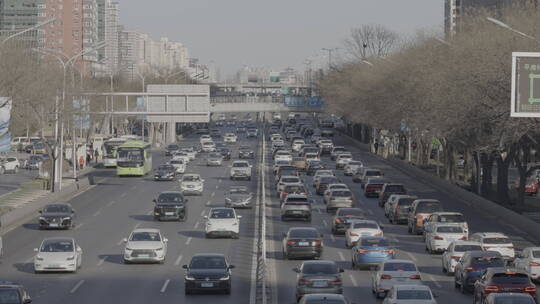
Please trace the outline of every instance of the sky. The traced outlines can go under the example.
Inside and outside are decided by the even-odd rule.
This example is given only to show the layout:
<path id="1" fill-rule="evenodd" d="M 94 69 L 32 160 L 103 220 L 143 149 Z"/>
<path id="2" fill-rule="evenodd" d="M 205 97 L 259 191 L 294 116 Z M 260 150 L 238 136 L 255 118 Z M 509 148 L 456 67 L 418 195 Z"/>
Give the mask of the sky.
<path id="1" fill-rule="evenodd" d="M 381 24 L 405 37 L 411 36 L 420 30 L 437 31 L 442 32 L 444 20 L 444 0 L 260 0 L 116 0 L 120 5 L 120 23 L 130 29 L 147 33 L 155 39 L 167 37 L 188 47 L 191 57 L 199 58 L 202 63 L 214 62 L 221 70 L 224 75 L 231 74 L 244 66 L 263 66 L 278 69 L 289 67 L 303 69 L 306 58 L 324 61 L 322 48 L 342 47 L 352 28 L 365 24 Z"/>

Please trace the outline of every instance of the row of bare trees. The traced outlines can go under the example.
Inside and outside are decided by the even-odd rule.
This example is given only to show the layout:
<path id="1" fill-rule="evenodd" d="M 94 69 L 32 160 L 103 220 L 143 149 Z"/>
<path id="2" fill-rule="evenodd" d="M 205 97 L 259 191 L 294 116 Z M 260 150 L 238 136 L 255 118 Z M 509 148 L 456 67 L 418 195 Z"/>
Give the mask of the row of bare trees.
<path id="1" fill-rule="evenodd" d="M 535 157 L 540 145 L 539 120 L 534 118 L 510 118 L 511 70 L 511 52 L 516 51 L 538 51 L 539 45 L 537 41 L 519 36 L 486 20 L 489 14 L 478 12 L 464 19 L 463 31 L 446 41 L 424 33 L 410 40 L 398 42 L 397 35 L 379 26 L 365 26 L 353 31 L 351 37 L 344 43 L 354 59 L 327 74 L 320 84 L 321 93 L 329 103 L 329 110 L 354 123 L 355 134 L 367 142 L 380 141 L 380 145 L 386 149 L 392 149 L 391 154 L 410 160 L 418 165 L 428 165 L 434 144 L 440 142 L 441 176 L 454 183 L 459 179 L 456 161 L 463 158 L 472 189 L 479 189 L 482 194 L 501 202 L 522 204 L 524 200 L 524 188 L 528 177 L 538 168 Z M 505 22 L 533 36 L 540 37 L 540 11 L 532 7 L 508 8 L 503 14 Z M 511 164 L 517 168 L 520 176 L 517 200 L 511 200 L 509 193 L 508 172 Z M 492 172 L 496 167 L 496 188 L 494 188 Z"/>

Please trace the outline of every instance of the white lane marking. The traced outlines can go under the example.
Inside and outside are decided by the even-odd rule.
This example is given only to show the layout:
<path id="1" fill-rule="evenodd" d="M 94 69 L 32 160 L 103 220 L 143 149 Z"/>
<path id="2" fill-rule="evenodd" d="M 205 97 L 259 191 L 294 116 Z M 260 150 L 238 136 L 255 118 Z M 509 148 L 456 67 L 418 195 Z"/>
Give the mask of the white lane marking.
<path id="1" fill-rule="evenodd" d="M 197 221 L 194 226 L 195 231 L 197 228 L 198 230 L 198 227 L 200 223 L 201 222 Z"/>
<path id="2" fill-rule="evenodd" d="M 133 190 L 137 188 L 137 186 L 135 185 L 131 187 L 131 190 Z"/>
<path id="3" fill-rule="evenodd" d="M 120 197 L 124 197 L 128 194 L 125 192 L 121 194 Z"/>
<path id="4" fill-rule="evenodd" d="M 216 185 L 215 189 L 218 189 L 219 187 L 219 185 Z"/>
<path id="5" fill-rule="evenodd" d="M 417 259 L 414 255 L 409 252 L 406 252 L 404 253 L 414 261 L 415 261 L 416 263 Z"/>
<path id="6" fill-rule="evenodd" d="M 369 215 L 373 216 L 374 214 L 372 210 L 368 209 L 367 212 Z"/>
<path id="7" fill-rule="evenodd" d="M 181 261 L 183 257 L 182 255 L 179 255 L 174 264 L 175 266 L 179 266 Z"/>
<path id="8" fill-rule="evenodd" d="M 393 237 L 392 239 L 395 243 L 399 243 L 400 241 L 397 237 Z"/>
<path id="9" fill-rule="evenodd" d="M 435 279 L 432 275 L 428 275 L 429 280 L 433 282 L 438 288 L 442 288 L 442 285 L 437 281 Z"/>
<path id="10" fill-rule="evenodd" d="M 341 260 L 341 261 L 345 261 L 345 259 L 344 254 L 340 251 L 339 250 L 338 254 Z"/>
<path id="11" fill-rule="evenodd" d="M 321 208 L 317 208 L 318 213 L 321 214 L 322 214 Z"/>
<path id="12" fill-rule="evenodd" d="M 81 286 L 83 283 L 84 285 L 85 280 L 80 280 L 70 291 L 71 294 L 75 293 Z"/>
<path id="13" fill-rule="evenodd" d="M 203 216 L 205 211 L 206 210 L 202 210 L 201 212 L 201 216 Z"/>
<path id="14" fill-rule="evenodd" d="M 105 256 L 101 258 L 97 264 L 98 267 L 102 265 L 108 257 L 106 256 Z"/>
<path id="15" fill-rule="evenodd" d="M 97 211 L 92 215 L 95 217 L 101 214 L 101 210 L 99 210 Z"/>
<path id="16" fill-rule="evenodd" d="M 162 293 L 164 293 L 166 290 L 170 282 L 170 281 L 168 278 L 164 283 L 160 291 Z"/>
<path id="17" fill-rule="evenodd" d="M 215 192 L 212 192 L 211 197 L 214 197 L 215 196 Z"/>
<path id="18" fill-rule="evenodd" d="M 110 202 L 105 206 L 109 207 L 116 203 L 115 201 L 112 201 Z"/>
<path id="19" fill-rule="evenodd" d="M 83 223 L 79 223 L 81 224 L 76 225 L 74 229 L 75 230 L 79 229 L 80 228 L 85 224 Z"/>
<path id="20" fill-rule="evenodd" d="M 29 258 L 25 261 L 25 264 L 31 263 L 34 259 L 34 256 L 33 256 Z"/>
<path id="21" fill-rule="evenodd" d="M 147 212 L 147 215 L 152 215 L 153 211 L 151 210 Z"/>
<path id="22" fill-rule="evenodd" d="M 328 222 L 327 224 L 326 220 L 323 219 L 323 223 L 325 226 L 326 228 L 328 226 Z"/>
<path id="23" fill-rule="evenodd" d="M 222 179 L 219 179 L 218 183 L 222 183 Z"/>
<path id="24" fill-rule="evenodd" d="M 337 241 L 336 240 L 333 234 L 330 234 L 330 238 L 332 241 L 333 242 Z"/>
<path id="25" fill-rule="evenodd" d="M 353 286 L 357 287 L 358 285 L 356 280 L 352 274 L 349 274 L 349 277 L 353 285 Z"/>
<path id="26" fill-rule="evenodd" d="M 189 245 L 192 239 L 192 237 L 188 237 L 188 238 L 185 243 L 185 245 Z"/>
<path id="27" fill-rule="evenodd" d="M 140 227 L 141 223 L 138 223 L 135 225 L 133 230 L 134 230 Z"/>

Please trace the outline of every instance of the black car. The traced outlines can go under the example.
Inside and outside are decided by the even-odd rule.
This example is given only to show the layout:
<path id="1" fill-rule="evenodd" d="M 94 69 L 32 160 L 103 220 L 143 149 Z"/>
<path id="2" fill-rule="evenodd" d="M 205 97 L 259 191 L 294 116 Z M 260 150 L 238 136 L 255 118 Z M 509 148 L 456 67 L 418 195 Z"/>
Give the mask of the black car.
<path id="1" fill-rule="evenodd" d="M 226 148 L 227 147 L 223 147 L 218 150 L 221 155 L 222 155 L 224 161 L 225 160 L 230 160 L 231 158 L 231 153 L 230 149 Z"/>
<path id="2" fill-rule="evenodd" d="M 176 191 L 161 192 L 157 198 L 152 201 L 155 203 L 154 210 L 154 220 L 161 221 L 169 220 L 178 221 L 185 221 L 187 218 L 187 205 L 188 199 L 184 198 L 183 193 Z"/>
<path id="3" fill-rule="evenodd" d="M 75 211 L 70 204 L 64 203 L 56 203 L 52 204 L 46 205 L 43 209 L 39 211 L 40 215 L 39 220 L 39 229 L 71 229 L 74 225 L 73 219 L 75 215 Z"/>
<path id="4" fill-rule="evenodd" d="M 248 158 L 249 159 L 254 159 L 254 152 L 252 148 L 248 146 L 241 146 L 239 149 L 239 158 L 242 159 Z"/>
<path id="5" fill-rule="evenodd" d="M 317 160 L 310 160 L 312 161 L 308 161 L 308 165 L 306 169 L 306 174 L 311 176 L 312 175 L 318 170 L 324 169 L 325 168 L 322 162 Z"/>
<path id="6" fill-rule="evenodd" d="M 210 131 L 210 136 L 213 138 L 221 138 L 222 136 L 219 130 L 214 129 Z"/>
<path id="7" fill-rule="evenodd" d="M 247 137 L 257 137 L 258 133 L 258 130 L 254 128 L 251 128 L 247 130 Z"/>
<path id="8" fill-rule="evenodd" d="M 288 232 L 283 234 L 283 255 L 285 259 L 296 258 L 311 258 L 313 259 L 322 257 L 323 247 L 323 236 L 316 228 L 308 227 L 292 227 Z"/>
<path id="9" fill-rule="evenodd" d="M 166 180 L 171 181 L 175 179 L 176 177 L 176 169 L 174 166 L 170 165 L 160 165 L 159 167 L 155 169 L 154 176 L 154 180 L 159 181 Z"/>
<path id="10" fill-rule="evenodd" d="M 197 291 L 201 292 L 212 291 L 221 291 L 229 295 L 231 291 L 231 270 L 236 266 L 232 265 L 229 265 L 223 254 L 197 254 L 192 257 L 189 265 L 183 265 L 183 267 L 186 271 L 185 276 L 185 294 L 191 294 Z"/>
<path id="11" fill-rule="evenodd" d="M 171 144 L 166 147 L 165 154 L 166 156 L 170 156 L 175 152 L 179 150 L 181 148 L 177 145 L 175 144 Z"/>
<path id="12" fill-rule="evenodd" d="M 31 303 L 32 301 L 28 293 L 24 287 L 18 283 L 11 282 L 7 281 L 0 281 L 0 303 L 19 304 L 24 304 Z"/>

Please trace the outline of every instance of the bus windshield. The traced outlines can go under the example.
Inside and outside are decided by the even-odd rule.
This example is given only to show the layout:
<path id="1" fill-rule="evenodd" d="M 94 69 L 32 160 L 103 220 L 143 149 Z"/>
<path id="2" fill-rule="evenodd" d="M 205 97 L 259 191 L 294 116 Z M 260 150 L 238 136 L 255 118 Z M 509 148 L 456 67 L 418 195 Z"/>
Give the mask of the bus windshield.
<path id="1" fill-rule="evenodd" d="M 118 160 L 125 161 L 130 161 L 139 162 L 144 160 L 144 153 L 142 149 L 138 148 L 122 148 L 118 149 Z"/>

